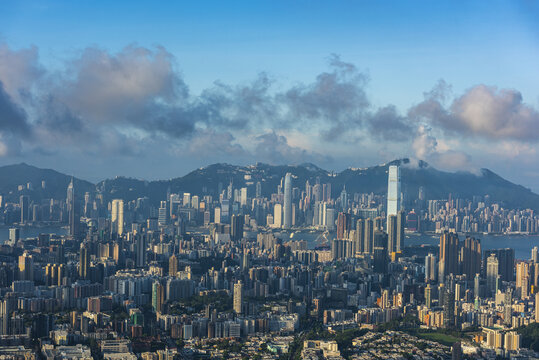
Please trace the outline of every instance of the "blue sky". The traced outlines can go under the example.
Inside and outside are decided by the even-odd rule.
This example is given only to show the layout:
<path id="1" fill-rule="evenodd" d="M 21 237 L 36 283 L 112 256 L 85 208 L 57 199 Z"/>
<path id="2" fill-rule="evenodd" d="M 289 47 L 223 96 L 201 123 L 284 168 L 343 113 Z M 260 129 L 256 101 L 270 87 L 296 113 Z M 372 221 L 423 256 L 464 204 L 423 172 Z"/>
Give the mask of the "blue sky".
<path id="1" fill-rule="evenodd" d="M 156 46 L 164 48 L 173 70 L 168 74 L 184 83 L 190 97 L 169 99 L 168 108 L 183 101 L 195 102 L 218 81 L 230 87 L 249 87 L 262 71 L 268 74 L 272 86 L 265 95 L 278 110 L 280 120 L 268 124 L 253 114 L 254 123 L 240 129 L 231 117 L 229 125 L 218 125 L 206 120 L 189 122 L 189 134 L 168 138 L 174 149 L 165 151 L 167 162 L 181 165 L 157 167 L 148 159 L 151 175 L 135 167 L 132 158 L 119 156 L 117 150 L 110 154 L 107 162 L 95 163 L 95 151 L 90 154 L 72 144 L 59 145 L 44 141 L 44 129 L 31 130 L 41 138 L 19 139 L 8 131 L 4 136 L 6 148 L 13 147 L 0 161 L 9 163 L 21 160 L 58 168 L 94 180 L 100 177 L 117 175 L 114 171 L 133 176 L 151 178 L 181 175 L 192 168 L 218 161 L 245 163 L 258 159 L 271 162 L 264 147 L 279 139 L 285 161 L 313 160 L 326 167 L 364 166 L 404 156 L 424 156 L 433 165 L 451 170 L 487 167 L 514 181 L 539 190 L 539 169 L 534 168 L 537 139 L 523 134 L 522 127 L 533 125 L 539 104 L 539 3 L 530 1 L 324 1 L 210 1 L 157 3 L 146 1 L 91 2 L 87 1 L 3 1 L 0 7 L 0 42 L 4 48 L 4 61 L 34 46 L 35 53 L 24 58 L 40 73 L 39 80 L 25 82 L 25 90 L 4 79 L 6 91 L 15 104 L 26 112 L 27 121 L 32 127 L 47 115 L 35 104 L 49 91 L 44 83 L 88 91 L 88 85 L 72 80 L 82 72 L 96 68 L 88 63 L 102 55 L 116 61 L 129 45 L 157 53 Z M 366 94 L 368 106 L 349 109 L 363 118 L 355 119 L 344 113 L 339 126 L 357 125 L 357 137 L 334 139 L 329 134 L 342 128 L 313 118 L 303 122 L 313 111 L 305 108 L 319 75 L 339 71 L 329 65 L 335 53 L 343 63 L 354 64 L 357 89 Z M 473 122 L 478 101 L 494 104 L 504 99 L 520 102 L 511 113 L 532 113 L 507 124 L 494 115 L 477 122 L 501 121 L 499 131 L 491 132 Z M 141 118 L 136 124 L 121 122 L 99 130 L 116 132 L 127 142 L 149 147 L 142 151 L 150 160 L 155 143 L 167 138 L 161 133 L 156 141 Z M 424 94 L 437 85 L 441 78 L 446 84 L 444 108 L 458 124 L 445 122 L 421 108 L 419 120 L 408 121 L 410 110 L 425 102 Z M 407 140 L 392 141 L 390 136 L 383 137 L 383 142 L 368 140 L 377 136 L 377 110 L 394 104 L 397 118 L 397 128 L 409 131 Z M 81 99 L 69 99 L 58 88 L 52 93 L 87 127 L 106 126 L 81 106 Z M 208 151 L 205 156 L 185 155 L 213 137 L 230 151 Z M 165 93 L 159 84 L 149 96 L 155 106 Z M 254 139 L 261 142 L 260 153 L 244 144 Z M 301 104 L 291 102 L 291 88 L 301 95 Z M 18 98 L 23 90 L 32 93 L 33 102 Z M 98 55 L 88 56 L 87 48 L 100 50 Z M 95 170 L 90 172 L 81 163 L 91 164 Z M 467 111 L 454 108 L 463 102 Z M 157 65 L 147 69 L 152 77 Z M 332 108 L 322 114 L 335 116 Z M 345 96 L 340 93 L 329 93 L 329 97 Z M 361 156 L 357 155 L 356 147 L 362 147 Z M 178 126 L 186 125 L 183 117 Z M 271 141 L 268 134 L 278 136 Z"/>

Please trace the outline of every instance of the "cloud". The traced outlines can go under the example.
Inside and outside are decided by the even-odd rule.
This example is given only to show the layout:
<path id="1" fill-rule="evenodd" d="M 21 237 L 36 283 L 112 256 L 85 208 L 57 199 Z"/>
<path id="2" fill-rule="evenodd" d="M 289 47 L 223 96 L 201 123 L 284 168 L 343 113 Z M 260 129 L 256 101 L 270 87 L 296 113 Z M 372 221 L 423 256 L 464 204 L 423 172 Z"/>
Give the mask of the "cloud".
<path id="1" fill-rule="evenodd" d="M 306 162 L 326 162 L 331 158 L 315 152 L 312 152 L 302 148 L 289 145 L 287 138 L 272 131 L 255 137 L 255 145 L 254 154 L 259 159 L 274 164 L 286 164 Z"/>
<path id="2" fill-rule="evenodd" d="M 478 168 L 474 166 L 470 155 L 465 152 L 448 148 L 446 143 L 439 142 L 432 133 L 432 129 L 424 125 L 419 125 L 414 139 L 412 143 L 412 148 L 417 159 L 412 162 L 417 163 L 418 160 L 425 160 L 431 165 L 437 168 L 454 171 L 457 170 L 466 170 L 474 173 L 478 173 Z"/>
<path id="3" fill-rule="evenodd" d="M 430 134 L 430 128 L 423 125 L 420 125 L 417 130 L 416 135 L 412 143 L 412 148 L 417 158 L 422 160 L 426 159 L 435 152 L 436 152 L 437 142 L 436 138 Z"/>
<path id="4" fill-rule="evenodd" d="M 272 81 L 266 73 L 260 73 L 255 80 L 247 84 L 233 86 L 217 81 L 212 88 L 206 89 L 197 97 L 193 99 L 192 103 L 187 107 L 187 115 L 191 117 L 193 121 L 207 126 L 231 129 L 239 129 L 246 130 L 254 126 L 261 125 L 266 122 L 269 122 L 277 116 L 278 106 L 270 92 Z"/>
<path id="5" fill-rule="evenodd" d="M 399 115 L 394 105 L 388 105 L 388 106 L 380 108 L 374 113 L 367 117 L 370 129 L 373 135 L 383 140 L 396 141 L 408 141 L 413 134 L 413 128 L 406 117 Z"/>
<path id="6" fill-rule="evenodd" d="M 446 170 L 465 170 L 476 174 L 480 174 L 479 169 L 472 164 L 471 156 L 463 152 L 459 151 L 451 150 L 443 152 L 437 152 L 431 155 L 429 162 L 436 167 Z"/>
<path id="7" fill-rule="evenodd" d="M 471 88 L 458 98 L 454 99 L 449 108 L 443 105 L 447 93 L 446 89 L 440 89 L 440 84 L 432 91 L 425 94 L 425 100 L 409 110 L 409 117 L 418 121 L 425 121 L 436 127 L 443 129 L 449 135 L 458 135 L 468 137 L 478 137 L 488 139 L 510 139 L 522 141 L 539 141 L 539 111 L 524 103 L 521 93 L 515 90 L 507 89 L 499 89 L 493 86 L 478 85 Z"/>
<path id="8" fill-rule="evenodd" d="M 496 141 L 497 145 L 510 140 L 520 151 L 513 156 L 520 156 L 534 147 L 539 135 L 539 111 L 524 103 L 520 92 L 481 85 L 475 86 L 456 97 L 449 84 L 441 80 L 429 91 L 425 93 L 422 101 L 401 114 L 393 104 L 377 107 L 371 104 L 366 90 L 369 80 L 369 75 L 336 55 L 329 56 L 328 68 L 310 81 L 283 88 L 276 86 L 271 75 L 261 71 L 253 80 L 237 84 L 227 84 L 219 81 L 197 94 L 191 93 L 174 56 L 163 47 L 157 46 L 149 48 L 131 45 L 114 52 L 93 46 L 84 49 L 57 70 L 46 69 L 39 63 L 38 48 L 14 50 L 0 43 L 0 155 L 23 154 L 54 157 L 62 153 L 84 156 L 115 158 L 154 157 L 157 152 L 181 159 L 188 158 L 235 161 L 264 161 L 277 164 L 311 162 L 337 166 L 333 157 L 342 163 L 364 158 L 388 160 L 403 156 L 408 150 L 418 159 L 424 159 L 434 166 L 449 169 L 473 169 L 471 155 L 477 160 L 479 151 L 474 150 L 474 144 L 462 143 L 463 139 L 478 139 L 477 143 Z M 358 158 L 359 141 L 363 147 Z"/>
<path id="9" fill-rule="evenodd" d="M 12 100 L 8 93 L 4 89 L 3 82 L 0 80 L 0 131 L 9 132 L 27 136 L 30 131 L 25 112 L 16 104 Z"/>
<path id="10" fill-rule="evenodd" d="M 236 139 L 230 132 L 219 133 L 214 130 L 201 130 L 203 131 L 198 131 L 188 144 L 188 150 L 189 154 L 199 158 L 220 156 L 245 156 L 247 153 L 240 144 L 235 143 Z"/>
<path id="11" fill-rule="evenodd" d="M 34 46 L 29 48 L 16 51 L 11 49 L 4 43 L 0 43 L 0 80 L 3 84 L 5 92 L 19 105 L 28 97 L 32 87 L 39 78 L 43 75 L 45 71 L 39 63 L 38 54 L 38 49 Z"/>
<path id="12" fill-rule="evenodd" d="M 288 109 L 287 119 L 295 123 L 299 122 L 311 126 L 315 123 L 322 126 L 322 134 L 325 139 L 338 139 L 346 130 L 350 126 L 358 127 L 362 124 L 362 120 L 370 105 L 364 89 L 368 79 L 367 75 L 358 71 L 355 65 L 341 61 L 340 57 L 332 54 L 330 61 L 331 72 L 325 72 L 318 75 L 313 83 L 305 85 L 297 85 L 279 95 L 279 99 Z"/>

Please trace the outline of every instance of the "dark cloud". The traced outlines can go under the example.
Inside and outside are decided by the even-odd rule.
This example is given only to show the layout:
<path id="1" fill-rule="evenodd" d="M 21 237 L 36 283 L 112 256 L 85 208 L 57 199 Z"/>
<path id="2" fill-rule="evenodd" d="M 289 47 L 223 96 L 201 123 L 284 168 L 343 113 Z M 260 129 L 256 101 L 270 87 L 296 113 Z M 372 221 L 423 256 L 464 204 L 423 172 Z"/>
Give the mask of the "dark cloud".
<path id="1" fill-rule="evenodd" d="M 373 135 L 383 140 L 398 141 L 404 141 L 408 140 L 413 136 L 414 130 L 407 117 L 401 116 L 393 104 L 379 109 L 374 113 L 367 117 L 368 124 Z"/>
<path id="2" fill-rule="evenodd" d="M 8 93 L 4 89 L 2 81 L 0 81 L 0 131 L 4 132 L 15 133 L 21 135 L 29 135 L 30 129 L 27 120 L 26 113 L 18 106 L 14 103 Z"/>
<path id="3" fill-rule="evenodd" d="M 255 80 L 250 83 L 245 85 L 231 86 L 217 81 L 212 88 L 204 90 L 200 95 L 194 99 L 192 103 L 187 109 L 188 115 L 192 118 L 194 122 L 205 124 L 207 126 L 224 128 L 225 129 L 246 129 L 250 128 L 254 125 L 261 125 L 266 122 L 269 122 L 277 116 L 277 105 L 273 97 L 270 93 L 270 89 L 272 82 L 267 73 L 260 73 Z"/>
<path id="4" fill-rule="evenodd" d="M 370 105 L 364 89 L 369 77 L 362 73 L 352 64 L 341 61 L 337 55 L 333 55 L 330 59 L 330 66 L 333 71 L 321 73 L 313 83 L 305 85 L 297 85 L 278 97 L 288 108 L 288 120 L 293 123 L 306 122 L 310 125 L 317 124 L 323 126 L 323 136 L 329 140 L 337 138 L 350 126 L 360 127 L 364 116 Z"/>

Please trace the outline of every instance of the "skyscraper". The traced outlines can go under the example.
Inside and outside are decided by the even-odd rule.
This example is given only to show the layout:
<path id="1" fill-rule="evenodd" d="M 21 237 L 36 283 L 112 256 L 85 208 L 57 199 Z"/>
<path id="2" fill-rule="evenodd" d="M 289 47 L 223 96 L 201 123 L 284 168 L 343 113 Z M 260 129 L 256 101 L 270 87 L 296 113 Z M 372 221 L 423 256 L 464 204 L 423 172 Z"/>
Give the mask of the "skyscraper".
<path id="1" fill-rule="evenodd" d="M 425 258 L 425 282 L 434 281 L 436 281 L 437 275 L 437 270 L 436 272 L 437 266 L 437 259 L 435 255 L 431 253 L 429 253 Z"/>
<path id="2" fill-rule="evenodd" d="M 527 298 L 529 294 L 529 268 L 530 268 L 528 263 L 523 261 L 517 263 L 516 268 L 516 288 L 520 295 L 521 299 Z"/>
<path id="3" fill-rule="evenodd" d="M 432 303 L 432 289 L 429 283 L 426 287 L 425 290 L 425 303 L 428 309 L 429 308 L 430 310 Z"/>
<path id="4" fill-rule="evenodd" d="M 354 252 L 360 253 L 364 253 L 364 248 L 365 242 L 364 244 L 365 230 L 365 221 L 362 219 L 358 219 L 356 223 L 356 229 L 354 243 Z"/>
<path id="5" fill-rule="evenodd" d="M 287 229 L 292 226 L 292 176 L 290 172 L 285 175 L 284 188 L 284 194 L 283 223 L 283 227 Z"/>
<path id="6" fill-rule="evenodd" d="M 501 275 L 501 281 L 515 281 L 515 258 L 514 249 L 508 248 L 503 249 L 485 250 L 483 253 L 483 264 L 486 265 L 488 257 L 492 254 L 495 254 L 499 262 L 499 275 Z M 486 266 L 484 269 L 486 275 Z"/>
<path id="7" fill-rule="evenodd" d="M 32 281 L 34 280 L 33 275 L 33 257 L 26 251 L 21 255 L 19 257 L 19 262 L 18 266 L 19 270 L 19 279 L 22 280 L 28 280 Z"/>
<path id="8" fill-rule="evenodd" d="M 282 226 L 282 205 L 278 203 L 274 205 L 274 210 L 273 223 L 275 228 L 281 228 Z"/>
<path id="9" fill-rule="evenodd" d="M 389 166 L 388 181 L 387 206 L 387 216 L 396 215 L 401 208 L 400 199 L 401 195 L 400 182 L 400 171 L 398 166 L 392 165 Z"/>
<path id="10" fill-rule="evenodd" d="M 244 216 L 240 215 L 232 215 L 231 220 L 231 232 L 230 237 L 232 241 L 240 242 L 243 237 L 244 223 Z"/>
<path id="11" fill-rule="evenodd" d="M 113 199 L 111 206 L 111 227 L 112 233 L 116 234 L 120 236 L 123 234 L 124 220 L 124 205 L 123 200 L 119 199 Z"/>
<path id="12" fill-rule="evenodd" d="M 467 237 L 464 242 L 460 250 L 461 272 L 466 275 L 469 280 L 473 279 L 477 273 L 480 273 L 481 267 L 481 245 L 480 240 L 468 237 Z"/>
<path id="13" fill-rule="evenodd" d="M 73 177 L 72 177 L 67 189 L 67 194 L 66 201 L 68 213 L 69 231 L 69 236 L 75 237 L 78 233 L 78 223 L 79 221 L 76 201 L 76 197 L 74 185 L 74 181 Z"/>
<path id="14" fill-rule="evenodd" d="M 156 281 L 152 284 L 152 306 L 154 310 L 154 311 L 159 313 L 162 312 L 163 302 L 164 304 L 165 298 L 165 288 L 160 282 Z"/>
<path id="15" fill-rule="evenodd" d="M 454 233 L 446 232 L 440 236 L 440 244 L 439 267 L 439 276 L 440 282 L 445 282 L 445 277 L 451 274 L 458 274 L 458 257 L 459 243 L 458 236 Z"/>
<path id="16" fill-rule="evenodd" d="M 28 196 L 24 195 L 20 195 L 20 208 L 21 212 L 20 223 L 22 224 L 27 222 L 28 221 L 29 213 L 29 200 Z"/>
<path id="17" fill-rule="evenodd" d="M 233 309 L 236 314 L 241 314 L 242 312 L 242 308 L 243 288 L 243 284 L 240 280 L 238 282 L 234 284 L 233 299 Z"/>
<path id="18" fill-rule="evenodd" d="M 387 273 L 388 257 L 388 248 L 387 250 L 388 242 L 388 238 L 387 234 L 381 231 L 377 230 L 374 233 L 373 249 L 374 265 L 374 271 L 378 273 Z"/>
<path id="19" fill-rule="evenodd" d="M 135 246 L 136 254 L 136 267 L 140 268 L 145 267 L 146 255 L 146 253 L 145 234 L 137 234 L 136 237 L 136 242 Z"/>
<path id="20" fill-rule="evenodd" d="M 369 218 L 365 220 L 364 245 L 364 252 L 367 253 L 372 253 L 373 251 L 373 243 L 374 227 L 373 220 Z"/>
<path id="21" fill-rule="evenodd" d="M 397 235 L 397 216 L 395 215 L 389 215 L 387 219 L 387 223 L 388 245 L 388 252 L 390 253 L 396 251 Z"/>
<path id="22" fill-rule="evenodd" d="M 498 270 L 499 263 L 497 257 L 493 254 L 491 254 L 487 260 L 487 288 L 490 294 L 494 295 L 496 291 L 496 285 L 498 274 L 499 268 Z"/>
<path id="23" fill-rule="evenodd" d="M 87 279 L 89 275 L 90 259 L 89 249 L 85 243 L 82 243 L 80 248 L 79 269 L 79 277 L 85 279 Z"/>
<path id="24" fill-rule="evenodd" d="M 169 276 L 171 276 L 176 277 L 178 270 L 178 260 L 177 258 L 174 254 L 170 257 L 169 262 Z"/>
<path id="25" fill-rule="evenodd" d="M 348 213 L 341 212 L 338 214 L 337 225 L 337 239 L 344 239 L 348 236 L 347 235 L 351 228 L 351 215 Z"/>
<path id="26" fill-rule="evenodd" d="M 397 214 L 396 239 L 395 247 L 394 251 L 399 252 L 404 248 L 405 242 L 404 244 L 405 234 L 404 229 L 405 227 L 406 219 L 404 210 L 400 210 Z"/>

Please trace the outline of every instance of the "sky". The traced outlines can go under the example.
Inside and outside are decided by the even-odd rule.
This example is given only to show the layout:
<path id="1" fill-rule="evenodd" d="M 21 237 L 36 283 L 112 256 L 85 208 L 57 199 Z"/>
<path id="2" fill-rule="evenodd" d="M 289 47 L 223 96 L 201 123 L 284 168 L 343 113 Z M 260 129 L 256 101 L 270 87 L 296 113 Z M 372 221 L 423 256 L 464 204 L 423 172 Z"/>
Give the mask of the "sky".
<path id="1" fill-rule="evenodd" d="M 244 165 L 259 161 L 274 164 L 298 164 L 309 161 L 329 170 L 371 166 L 404 157 L 427 161 L 431 166 L 448 171 L 473 171 L 486 167 L 510 180 L 539 192 L 539 21 L 539 2 L 531 1 L 211 1 L 157 3 L 148 1 L 5 1 L 0 3 L 0 165 L 24 162 L 41 167 L 48 167 L 92 181 L 120 175 L 148 179 L 163 179 L 181 176 L 198 167 L 220 162 Z"/>

